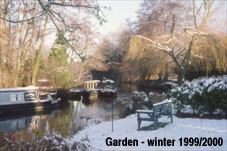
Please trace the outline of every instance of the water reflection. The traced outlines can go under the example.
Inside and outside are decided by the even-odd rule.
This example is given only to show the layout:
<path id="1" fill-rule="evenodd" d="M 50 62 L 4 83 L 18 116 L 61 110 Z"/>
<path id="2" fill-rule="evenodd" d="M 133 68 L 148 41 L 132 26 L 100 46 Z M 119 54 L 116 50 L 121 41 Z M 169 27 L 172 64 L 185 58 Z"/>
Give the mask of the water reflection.
<path id="1" fill-rule="evenodd" d="M 39 123 L 37 116 L 32 117 L 32 116 L 29 117 L 24 117 L 13 119 L 6 120 L 0 121 L 0 131 L 3 132 L 10 132 L 24 129 L 28 128 L 29 124 L 31 124 L 31 127 L 34 127 L 39 124 L 36 123 Z"/>
<path id="2" fill-rule="evenodd" d="M 45 120 L 52 117 L 49 117 L 60 111 L 58 110 L 53 110 L 48 114 L 37 114 L 33 113 L 32 115 L 27 115 L 15 116 L 1 117 L 0 122 L 0 132 L 14 132 L 26 129 L 33 130 L 34 130 L 40 127 L 42 119 L 43 120 Z"/>
<path id="3" fill-rule="evenodd" d="M 80 100 L 82 101 L 74 101 L 74 107 L 72 122 L 72 127 L 71 129 L 73 134 L 77 133 L 78 130 L 80 130 L 87 125 L 92 124 L 96 124 L 101 122 L 102 121 L 106 121 L 111 120 L 112 116 L 111 112 L 112 108 L 112 101 L 115 101 L 113 100 L 108 100 L 108 102 L 103 100 L 91 101 L 92 102 L 88 105 L 83 104 L 84 100 Z M 119 118 L 119 112 L 121 108 L 121 106 L 115 102 L 114 104 L 113 102 L 114 108 L 113 116 L 115 120 Z"/>
<path id="4" fill-rule="evenodd" d="M 111 115 L 112 105 L 112 101 L 114 106 L 114 119 L 119 118 L 118 114 L 122 107 L 122 106 L 115 102 L 115 100 L 84 100 L 67 101 L 63 102 L 59 109 L 52 110 L 47 114 L 30 115 L 10 118 L 6 117 L 0 119 L 0 132 L 6 133 L 12 135 L 19 135 L 23 137 L 29 137 L 33 136 L 42 138 L 45 135 L 54 132 L 61 134 L 64 137 L 72 135 L 76 133 L 82 129 L 86 126 L 90 124 L 96 124 L 102 121 L 111 120 L 112 114 Z"/>

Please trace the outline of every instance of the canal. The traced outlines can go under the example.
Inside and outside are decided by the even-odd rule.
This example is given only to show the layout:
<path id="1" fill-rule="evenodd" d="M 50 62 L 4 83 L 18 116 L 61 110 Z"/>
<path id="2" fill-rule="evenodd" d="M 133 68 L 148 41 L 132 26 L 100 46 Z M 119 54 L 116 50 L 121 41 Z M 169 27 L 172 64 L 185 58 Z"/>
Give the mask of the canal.
<path id="1" fill-rule="evenodd" d="M 127 95 L 122 95 L 117 98 L 112 100 L 108 99 L 108 100 L 104 99 L 88 100 L 74 100 L 62 101 L 60 107 L 55 109 L 50 110 L 46 113 L 38 114 L 32 114 L 20 116 L 6 117 L 0 119 L 0 133 L 4 134 L 8 136 L 12 139 L 17 139 L 21 140 L 22 139 L 29 140 L 33 138 L 42 138 L 47 135 L 54 133 L 58 133 L 63 137 L 68 137 L 72 136 L 89 125 L 93 124 L 97 124 L 103 121 L 108 121 L 112 120 L 112 104 L 113 106 L 113 119 L 120 119 L 120 112 L 124 106 L 121 99 L 127 98 Z M 111 130 L 111 124 L 110 127 Z"/>

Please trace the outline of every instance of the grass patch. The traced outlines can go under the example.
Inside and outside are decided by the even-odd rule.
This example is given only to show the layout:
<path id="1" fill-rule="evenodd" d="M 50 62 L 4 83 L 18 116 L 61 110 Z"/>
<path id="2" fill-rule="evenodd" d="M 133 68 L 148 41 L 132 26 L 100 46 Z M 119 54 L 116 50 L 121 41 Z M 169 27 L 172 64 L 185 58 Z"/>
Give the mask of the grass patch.
<path id="1" fill-rule="evenodd" d="M 148 131 L 155 130 L 154 127 L 154 123 L 151 124 L 151 125 L 140 128 L 140 131 Z M 166 126 L 166 125 L 170 123 L 159 122 L 161 123 L 157 123 L 157 128 L 162 128 Z"/>

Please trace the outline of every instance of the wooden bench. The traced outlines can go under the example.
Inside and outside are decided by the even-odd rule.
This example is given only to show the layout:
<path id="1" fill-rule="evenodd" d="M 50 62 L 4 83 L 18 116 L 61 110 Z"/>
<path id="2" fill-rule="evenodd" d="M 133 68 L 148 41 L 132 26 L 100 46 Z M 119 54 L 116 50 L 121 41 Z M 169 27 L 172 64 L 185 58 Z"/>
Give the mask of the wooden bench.
<path id="1" fill-rule="evenodd" d="M 158 119 L 159 118 L 163 115 L 164 115 L 168 116 L 167 115 L 171 117 L 171 124 L 173 121 L 172 114 L 172 110 L 171 101 L 162 101 L 164 102 L 157 103 L 153 105 L 153 109 L 151 110 L 136 110 L 138 123 L 138 130 L 140 130 L 140 126 L 142 121 L 153 121 L 154 123 L 154 129 L 157 129 Z"/>

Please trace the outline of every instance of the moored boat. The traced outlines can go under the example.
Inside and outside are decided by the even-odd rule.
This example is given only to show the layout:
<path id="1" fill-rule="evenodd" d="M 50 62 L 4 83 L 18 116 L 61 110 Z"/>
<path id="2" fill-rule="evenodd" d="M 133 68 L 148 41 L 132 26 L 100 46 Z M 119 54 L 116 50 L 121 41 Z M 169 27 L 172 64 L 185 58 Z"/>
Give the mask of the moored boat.
<path id="1" fill-rule="evenodd" d="M 92 100 L 96 100 L 99 98 L 113 98 L 117 96 L 117 90 L 115 86 L 115 82 L 113 80 L 107 79 L 104 78 L 104 79 L 100 81 L 101 80 L 93 80 L 85 81 L 83 85 L 76 87 L 74 87 L 69 90 L 69 94 L 73 100 L 80 99 L 81 99 L 81 97 Z"/>
<path id="2" fill-rule="evenodd" d="M 10 113 L 19 113 L 24 111 L 37 112 L 43 111 L 45 108 L 49 108 L 54 107 L 59 105 L 60 99 L 58 98 L 52 98 L 51 94 L 47 94 L 45 98 L 41 97 L 40 99 L 39 87 L 29 86 L 30 87 L 12 88 L 8 88 L 0 89 L 0 116 Z"/>
<path id="3" fill-rule="evenodd" d="M 69 90 L 70 99 L 75 100 L 80 100 L 82 96 L 85 97 L 87 96 L 87 98 L 89 94 L 88 93 L 83 87 L 84 86 L 77 86 L 79 87 L 74 87 Z"/>
<path id="4" fill-rule="evenodd" d="M 116 97 L 117 95 L 117 90 L 115 86 L 115 82 L 113 80 L 107 79 L 103 79 L 105 80 L 102 80 L 99 86 L 99 92 L 98 90 L 99 97 L 112 98 Z"/>

